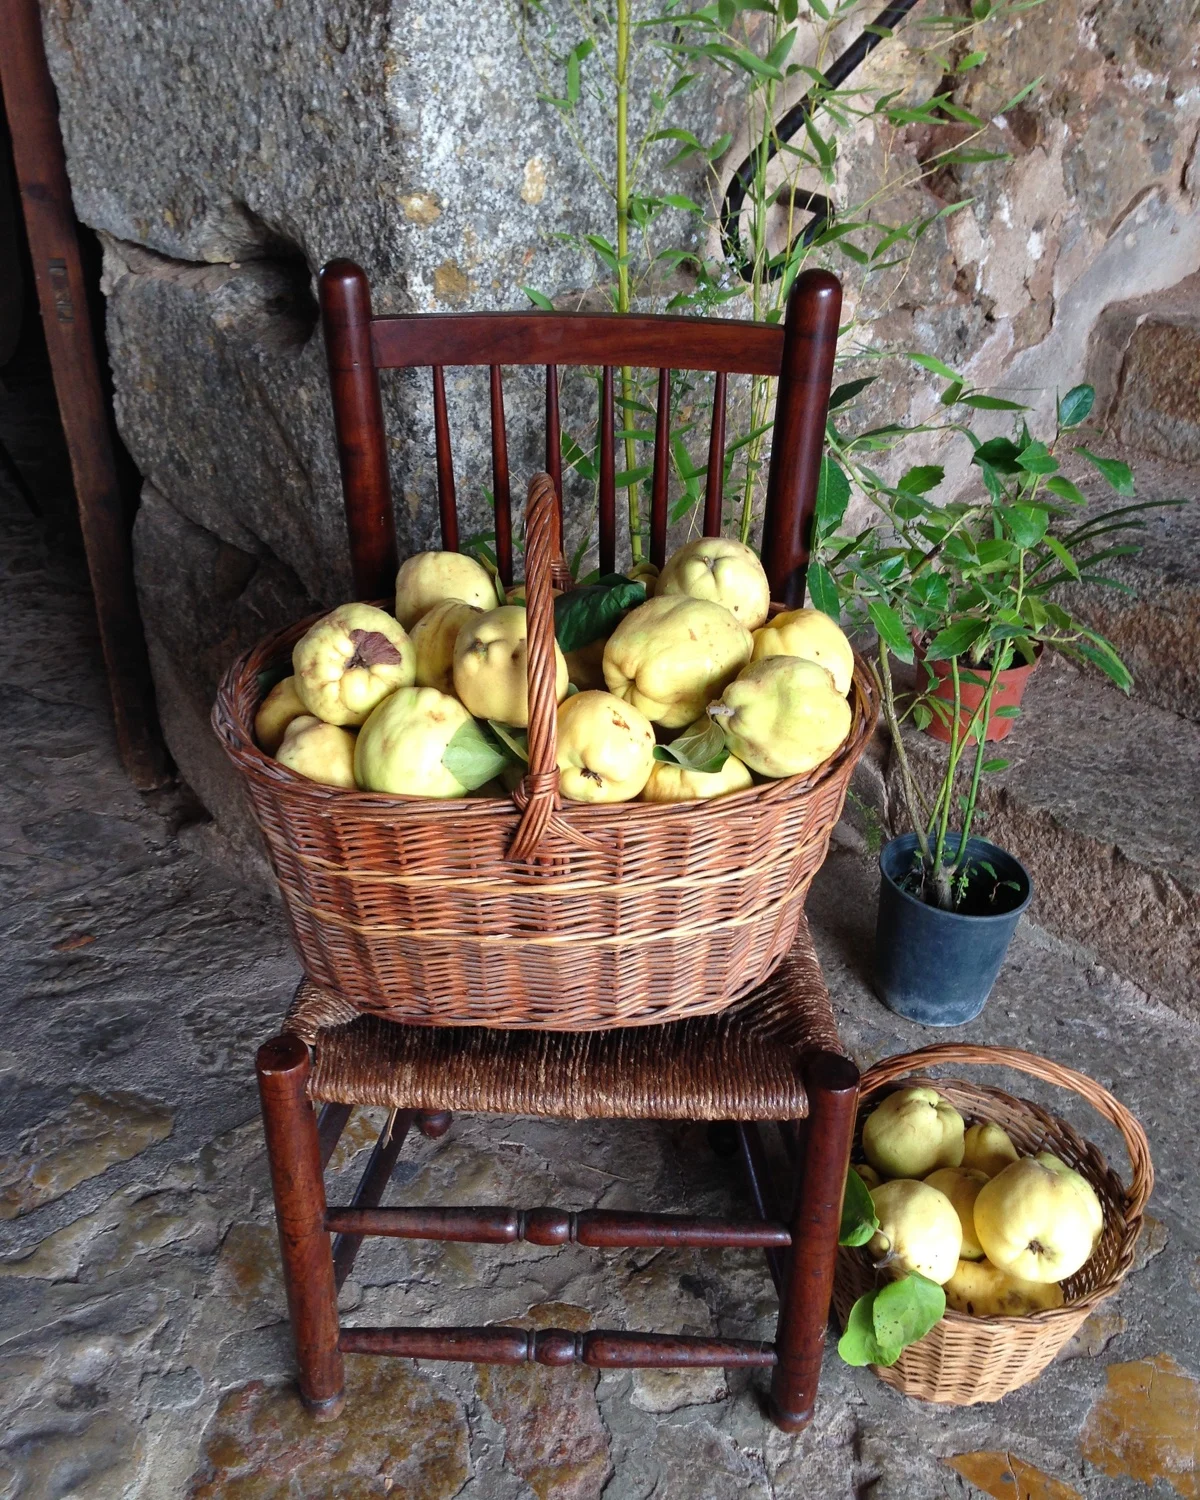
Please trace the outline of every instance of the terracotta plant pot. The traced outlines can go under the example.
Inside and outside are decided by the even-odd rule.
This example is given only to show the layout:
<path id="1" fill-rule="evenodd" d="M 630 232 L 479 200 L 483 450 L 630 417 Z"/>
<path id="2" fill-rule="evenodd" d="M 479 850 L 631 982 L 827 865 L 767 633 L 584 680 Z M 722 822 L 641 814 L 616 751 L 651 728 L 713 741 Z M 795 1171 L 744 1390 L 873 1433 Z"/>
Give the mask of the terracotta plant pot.
<path id="1" fill-rule="evenodd" d="M 992 700 L 992 712 L 985 731 L 985 742 L 1002 741 L 1009 733 L 1016 720 L 1008 716 L 996 717 L 996 709 L 1020 705 L 1027 682 L 1041 658 L 1043 648 L 1038 645 L 1033 663 L 1023 663 L 1001 671 Z M 987 671 L 963 667 L 960 660 L 960 732 L 965 733 L 974 712 L 982 702 L 986 689 L 982 683 L 978 685 L 961 680 L 964 674 L 987 678 Z M 924 663 L 918 646 L 918 662 L 931 670 L 938 681 L 931 695 L 953 708 L 954 690 L 950 663 L 947 659 Z M 951 741 L 950 714 L 944 722 L 935 715 L 924 732 L 945 744 Z"/>

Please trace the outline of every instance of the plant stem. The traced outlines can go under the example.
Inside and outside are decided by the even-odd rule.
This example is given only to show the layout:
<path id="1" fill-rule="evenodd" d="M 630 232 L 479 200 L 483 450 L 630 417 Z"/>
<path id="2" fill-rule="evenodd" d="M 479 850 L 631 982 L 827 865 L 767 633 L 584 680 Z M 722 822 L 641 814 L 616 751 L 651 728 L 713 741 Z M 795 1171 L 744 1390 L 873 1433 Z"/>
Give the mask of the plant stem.
<path id="1" fill-rule="evenodd" d="M 616 0 L 616 176 L 615 193 L 618 270 L 617 275 L 617 312 L 627 314 L 630 308 L 629 245 L 629 195 L 628 92 L 632 0 Z M 642 561 L 639 494 L 637 484 L 628 486 L 628 520 L 633 563 Z M 622 403 L 621 424 L 628 431 L 630 423 L 630 403 L 633 398 L 633 381 L 631 367 L 621 367 L 620 378 Z M 627 436 L 624 441 L 625 464 L 627 473 L 636 467 L 635 441 Z"/>
<path id="2" fill-rule="evenodd" d="M 901 728 L 896 709 L 894 686 L 890 668 L 889 654 L 885 643 L 880 639 L 878 646 L 884 712 L 901 773 L 901 783 L 907 811 L 925 864 L 928 868 L 931 856 L 924 825 L 928 809 L 922 809 L 923 798 L 919 794 L 903 742 Z"/>
<path id="3" fill-rule="evenodd" d="M 991 705 L 998 680 L 1000 655 L 998 651 L 994 657 L 988 682 L 982 703 L 977 711 L 978 723 L 974 728 L 977 738 L 977 743 L 971 781 L 968 793 L 958 854 L 951 879 L 957 877 L 965 866 L 967 845 L 976 809 L 982 772 L 986 754 L 986 731 L 991 715 Z"/>
<path id="4" fill-rule="evenodd" d="M 936 846 L 934 851 L 932 875 L 937 906 L 950 911 L 954 904 L 951 873 L 945 866 L 945 846 L 959 762 L 962 754 L 961 735 L 961 684 L 957 657 L 951 657 L 951 671 L 954 693 L 953 714 L 951 724 L 951 746 L 938 800 L 939 812 Z"/>

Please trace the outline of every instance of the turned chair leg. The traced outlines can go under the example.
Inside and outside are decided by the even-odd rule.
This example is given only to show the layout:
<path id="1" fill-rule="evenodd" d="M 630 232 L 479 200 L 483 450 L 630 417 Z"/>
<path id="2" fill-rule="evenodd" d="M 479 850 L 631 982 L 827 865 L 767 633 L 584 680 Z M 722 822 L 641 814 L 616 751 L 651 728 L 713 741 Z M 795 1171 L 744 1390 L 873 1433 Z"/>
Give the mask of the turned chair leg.
<path id="1" fill-rule="evenodd" d="M 447 1133 L 451 1126 L 453 1117 L 450 1111 L 423 1111 L 417 1115 L 417 1125 L 420 1133 L 429 1139 L 434 1140 L 439 1139 Z"/>
<path id="2" fill-rule="evenodd" d="M 310 1068 L 309 1048 L 296 1036 L 279 1035 L 259 1048 L 256 1065 L 288 1303 L 299 1368 L 299 1385 L 304 1404 L 318 1420 L 336 1417 L 344 1401 L 343 1359 L 338 1347 L 339 1325 L 335 1279 L 330 1237 L 325 1227 L 326 1206 L 317 1120 L 306 1091 Z"/>
<path id="3" fill-rule="evenodd" d="M 803 1152 L 796 1163 L 797 1189 L 791 1225 L 792 1247 L 787 1262 L 776 1341 L 777 1359 L 771 1385 L 770 1414 L 776 1425 L 786 1432 L 797 1432 L 811 1420 L 815 1405 L 832 1291 L 844 1186 L 854 1129 L 859 1075 L 852 1061 L 838 1054 L 818 1051 L 802 1059 L 809 1109 Z"/>

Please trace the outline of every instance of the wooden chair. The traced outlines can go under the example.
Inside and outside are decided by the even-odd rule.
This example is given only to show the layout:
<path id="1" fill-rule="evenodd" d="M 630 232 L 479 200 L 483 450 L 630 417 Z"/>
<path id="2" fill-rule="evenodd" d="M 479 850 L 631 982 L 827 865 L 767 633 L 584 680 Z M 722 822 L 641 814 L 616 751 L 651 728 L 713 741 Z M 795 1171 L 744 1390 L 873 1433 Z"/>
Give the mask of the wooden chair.
<path id="1" fill-rule="evenodd" d="M 853 1127 L 859 1073 L 844 1053 L 805 922 L 793 950 L 768 983 L 718 1016 L 605 1032 L 549 1032 L 403 1026 L 359 1014 L 337 995 L 304 982 L 281 1034 L 258 1050 L 257 1070 L 301 1394 L 315 1417 L 341 1409 L 344 1352 L 465 1361 L 611 1367 L 771 1366 L 771 1416 L 783 1430 L 798 1431 L 813 1413 L 829 1307 L 843 1187 Z M 666 548 L 671 369 L 717 372 L 704 513 L 704 534 L 720 532 L 727 375 L 737 373 L 779 376 L 762 550 L 775 602 L 801 603 L 842 296 L 836 277 L 816 270 L 797 278 L 782 327 L 688 318 L 540 313 L 372 317 L 367 279 L 358 266 L 336 260 L 321 275 L 321 304 L 357 594 L 370 600 L 391 593 L 397 560 L 378 370 L 432 365 L 438 489 L 443 547 L 458 546 L 458 522 L 443 369 L 447 364 L 489 366 L 496 550 L 504 582 L 512 582 L 512 532 L 502 376 L 503 365 L 546 366 L 546 467 L 561 491 L 558 366 L 600 367 L 600 569 L 615 569 L 614 378 L 622 365 L 659 369 L 650 520 L 650 558 L 661 566 Z M 618 1247 L 761 1247 L 781 1300 L 774 1343 L 605 1330 L 340 1327 L 336 1296 L 367 1234 L 441 1241 Z M 409 1128 L 437 1137 L 450 1127 L 450 1110 L 555 1116 L 734 1122 L 758 1217 L 744 1223 L 668 1214 L 502 1207 L 379 1207 Z M 381 1105 L 398 1113 L 378 1141 L 350 1206 L 327 1206 L 322 1172 L 355 1105 Z M 780 1211 L 757 1123 L 778 1122 L 794 1178 L 791 1206 Z"/>

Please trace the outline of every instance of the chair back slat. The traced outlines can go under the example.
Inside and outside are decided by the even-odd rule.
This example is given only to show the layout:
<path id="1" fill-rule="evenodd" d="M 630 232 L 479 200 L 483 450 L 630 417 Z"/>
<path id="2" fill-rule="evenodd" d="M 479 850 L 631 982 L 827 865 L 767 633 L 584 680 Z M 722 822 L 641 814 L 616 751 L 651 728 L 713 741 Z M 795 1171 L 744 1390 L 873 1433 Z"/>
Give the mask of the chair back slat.
<path id="1" fill-rule="evenodd" d="M 650 536 L 650 560 L 657 567 L 663 567 L 666 554 L 668 485 L 670 460 L 670 370 L 662 367 L 659 371 L 651 497 Z"/>
<path id="2" fill-rule="evenodd" d="M 705 495 L 703 534 L 706 538 L 721 536 L 723 516 L 723 486 L 726 425 L 727 377 L 726 372 L 718 372 L 715 377 Z"/>
<path id="3" fill-rule="evenodd" d="M 614 371 L 612 365 L 605 365 L 602 374 L 599 419 L 598 423 L 599 441 L 598 509 L 599 513 L 598 552 L 599 569 L 602 574 L 615 572 L 616 563 L 616 506 L 614 452 Z"/>
<path id="4" fill-rule="evenodd" d="M 490 408 L 495 549 L 500 578 L 507 588 L 513 581 L 513 569 L 510 484 L 501 367 L 493 364 L 490 368 Z"/>
<path id="5" fill-rule="evenodd" d="M 437 364 L 432 368 L 437 483 L 442 543 L 443 550 L 456 551 L 458 547 L 458 523 L 451 446 L 443 367 Z"/>
<path id="6" fill-rule="evenodd" d="M 795 279 L 782 325 L 662 316 L 533 313 L 426 314 L 373 318 L 366 274 L 345 259 L 326 265 L 320 277 L 321 304 L 356 591 L 364 599 L 389 593 L 397 562 L 378 371 L 385 368 L 432 367 L 437 480 L 443 548 L 457 550 L 459 533 L 444 374 L 447 364 L 491 367 L 492 469 L 498 562 L 505 583 L 512 578 L 512 534 L 501 366 L 542 365 L 546 373 L 546 465 L 560 498 L 557 546 L 562 549 L 562 467 L 559 366 L 601 368 L 599 455 L 599 560 L 603 571 L 616 571 L 614 367 L 659 370 L 650 513 L 650 557 L 660 567 L 665 560 L 670 472 L 670 371 L 711 371 L 716 376 L 704 506 L 704 533 L 721 533 L 728 374 L 779 376 L 761 547 L 773 600 L 792 608 L 803 602 L 841 303 L 841 284 L 829 271 L 807 270 Z"/>

